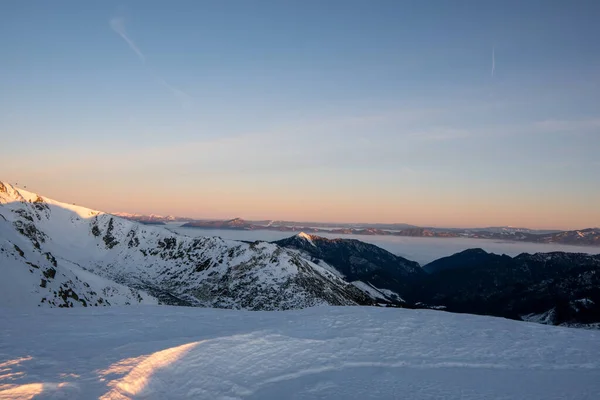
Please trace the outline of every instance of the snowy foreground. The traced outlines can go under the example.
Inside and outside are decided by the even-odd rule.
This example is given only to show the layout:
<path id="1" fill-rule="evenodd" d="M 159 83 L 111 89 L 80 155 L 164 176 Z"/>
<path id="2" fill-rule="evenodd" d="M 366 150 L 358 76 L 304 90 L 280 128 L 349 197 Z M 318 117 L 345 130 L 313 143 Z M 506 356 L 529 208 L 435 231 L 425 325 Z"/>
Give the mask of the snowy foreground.
<path id="1" fill-rule="evenodd" d="M 0 310 L 0 399 L 62 398 L 67 399 L 288 399 L 600 399 L 600 332 L 547 326 L 494 318 L 429 311 L 362 307 L 319 307 L 296 311 L 274 312 L 256 312 L 174 307 L 139 306 L 122 308 L 72 309 Z"/>

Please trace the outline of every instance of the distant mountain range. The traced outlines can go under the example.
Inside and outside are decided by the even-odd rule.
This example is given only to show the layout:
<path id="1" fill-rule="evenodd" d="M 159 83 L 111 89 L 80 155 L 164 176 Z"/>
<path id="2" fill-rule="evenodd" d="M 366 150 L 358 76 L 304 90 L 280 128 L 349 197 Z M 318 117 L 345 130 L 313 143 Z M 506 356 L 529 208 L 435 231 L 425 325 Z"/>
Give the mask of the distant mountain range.
<path id="1" fill-rule="evenodd" d="M 287 310 L 322 305 L 425 308 L 496 316 L 565 326 L 600 327 L 600 255 L 561 253 L 522 254 L 516 257 L 491 254 L 479 249 L 472 249 L 437 260 L 422 267 L 417 263 L 395 255 L 376 246 L 353 239 L 329 239 L 302 232 L 274 243 L 224 240 L 217 237 L 192 237 L 177 234 L 161 227 L 145 225 L 106 213 L 56 201 L 0 182 L 0 306 L 37 307 L 78 307 L 143 304 L 163 304 L 257 310 Z M 245 220 L 227 220 L 225 226 L 243 229 Z M 222 228 L 221 221 L 208 226 Z"/>
<path id="2" fill-rule="evenodd" d="M 170 216 L 164 216 L 153 214 L 147 215 L 126 213 L 120 212 L 116 212 L 111 214 L 125 219 L 126 219 L 150 225 L 163 225 L 169 222 L 188 222 L 195 220 L 191 218 L 182 217 Z"/>
<path id="3" fill-rule="evenodd" d="M 475 238 L 508 241 L 540 243 L 551 243 L 573 245 L 600 246 L 600 229 L 596 228 L 568 231 L 546 230 L 535 230 L 524 228 L 500 227 L 466 229 L 454 228 L 434 228 L 420 227 L 404 224 L 330 224 L 302 223 L 287 221 L 249 221 L 238 218 L 227 220 L 194 220 L 183 223 L 183 227 L 210 229 L 255 230 L 265 230 L 287 232 L 303 232 L 311 234 L 324 233 L 342 235 L 370 235 L 416 237 L 463 238 Z M 126 217 L 139 222 L 147 223 L 148 217 Z"/>

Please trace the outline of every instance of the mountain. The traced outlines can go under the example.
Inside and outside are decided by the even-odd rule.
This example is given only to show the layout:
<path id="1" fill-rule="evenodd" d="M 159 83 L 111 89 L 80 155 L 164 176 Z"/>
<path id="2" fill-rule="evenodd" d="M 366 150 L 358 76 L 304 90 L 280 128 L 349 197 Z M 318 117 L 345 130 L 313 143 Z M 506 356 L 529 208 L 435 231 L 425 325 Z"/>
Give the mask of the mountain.
<path id="1" fill-rule="evenodd" d="M 67 247 L 75 238 L 70 234 L 70 230 L 52 232 L 46 229 L 40 230 L 48 221 L 50 216 L 54 211 L 54 219 L 67 219 L 70 224 L 79 225 L 83 219 L 96 216 L 99 212 L 65 204 L 63 208 L 56 209 L 43 198 L 28 192 L 18 190 L 0 182 L 0 281 L 0 305 L 15 307 L 40 306 L 55 307 L 92 306 L 139 304 L 157 304 L 157 300 L 146 293 L 90 273 L 76 264 L 60 257 L 59 253 L 48 247 L 52 241 L 51 234 L 63 238 Z M 73 229 L 71 233 L 76 234 L 77 229 Z"/>
<path id="2" fill-rule="evenodd" d="M 454 230 L 454 233 L 462 237 L 476 238 L 498 240 L 516 241 L 538 243 L 551 243 L 571 245 L 596 246 L 600 246 L 600 229 L 596 228 L 568 231 L 536 231 L 520 228 L 515 229 L 509 228 L 504 229 L 496 228 L 488 228 L 485 229 Z"/>
<path id="3" fill-rule="evenodd" d="M 590 246 L 600 246 L 600 229 L 596 228 L 568 231 L 546 230 L 535 230 L 524 228 L 502 227 L 496 227 L 469 229 L 447 228 L 434 228 L 420 227 L 404 224 L 346 224 L 282 221 L 249 221 L 238 218 L 227 220 L 193 220 L 180 218 L 179 221 L 190 221 L 181 226 L 211 229 L 262 230 L 289 232 L 324 233 L 339 235 L 370 235 L 411 237 L 462 238 L 472 238 L 540 243 L 549 243 Z M 126 218 L 147 223 L 169 222 L 165 220 L 153 219 L 149 216 L 126 216 Z"/>
<path id="4" fill-rule="evenodd" d="M 555 243 L 579 245 L 589 245 L 600 246 L 600 228 L 590 228 L 588 229 L 569 231 L 540 235 L 530 238 L 533 241 L 544 243 Z"/>
<path id="5" fill-rule="evenodd" d="M 417 285 L 413 286 L 413 296 L 420 299 L 422 303 L 432 305 L 442 305 L 449 311 L 493 315 L 516 319 L 535 320 L 555 324 L 600 324 L 600 255 L 593 255 L 561 252 L 530 254 L 524 253 L 516 257 L 491 254 L 479 249 L 471 249 L 433 262 L 423 267 L 429 274 Z"/>
<path id="6" fill-rule="evenodd" d="M 274 220 L 272 221 L 253 221 L 253 223 L 258 225 L 260 224 L 272 227 L 293 227 L 297 229 L 305 227 L 327 229 L 352 229 L 356 230 L 365 229 L 396 230 L 413 228 L 417 228 L 417 226 L 401 223 L 391 223 L 387 224 L 379 223 L 344 223 L 322 222 L 302 222 L 294 221 Z"/>
<path id="7" fill-rule="evenodd" d="M 282 247 L 299 251 L 302 256 L 309 258 L 316 263 L 323 263 L 323 266 L 332 267 L 346 280 L 352 282 L 358 281 L 360 287 L 367 291 L 365 284 L 380 292 L 382 289 L 393 292 L 392 299 L 404 297 L 407 290 L 414 282 L 426 275 L 418 263 L 402 258 L 376 246 L 353 239 L 329 239 L 302 232 L 292 237 L 273 242 Z"/>
<path id="8" fill-rule="evenodd" d="M 293 252 L 269 243 L 245 243 L 205 237 L 193 238 L 175 234 L 165 229 L 141 224 L 101 212 L 58 202 L 0 182 L 0 244 L 4 277 L 0 284 L 0 304 L 23 303 L 15 296 L 27 297 L 26 303 L 44 306 L 78 306 L 156 302 L 171 304 L 259 310 L 302 308 L 321 304 L 338 305 L 373 304 L 371 298 L 364 292 L 325 269 Z"/>
<path id="9" fill-rule="evenodd" d="M 186 227 L 191 227 L 211 229 L 229 229 L 248 230 L 257 229 L 257 226 L 240 218 L 235 218 L 228 220 L 202 221 L 193 221 L 186 223 L 181 226 Z"/>
<path id="10" fill-rule="evenodd" d="M 146 215 L 138 214 L 134 214 L 119 212 L 115 212 L 111 214 L 125 219 L 151 225 L 163 225 L 169 222 L 186 222 L 193 221 L 193 219 L 185 217 L 167 216 L 163 216 L 154 214 Z"/>
<path id="11" fill-rule="evenodd" d="M 485 231 L 497 233 L 522 233 L 541 234 L 545 234 L 556 233 L 561 232 L 561 230 L 535 229 L 524 228 L 508 226 L 502 226 L 498 227 L 493 227 L 477 228 L 467 229 L 470 231 Z"/>
<path id="12" fill-rule="evenodd" d="M 505 255 L 497 255 L 492 253 L 488 253 L 482 249 L 478 248 L 473 249 L 468 249 L 462 252 L 436 260 L 423 266 L 423 270 L 430 274 L 453 269 L 468 268 L 472 268 L 484 265 L 487 267 L 500 267 L 508 263 L 512 263 L 512 258 Z"/>

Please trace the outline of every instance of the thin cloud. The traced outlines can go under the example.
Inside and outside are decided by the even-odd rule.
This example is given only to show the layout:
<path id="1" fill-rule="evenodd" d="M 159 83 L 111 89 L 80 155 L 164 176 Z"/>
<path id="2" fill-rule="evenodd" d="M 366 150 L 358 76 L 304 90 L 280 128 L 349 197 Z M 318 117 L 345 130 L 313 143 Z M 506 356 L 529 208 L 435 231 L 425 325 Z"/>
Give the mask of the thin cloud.
<path id="1" fill-rule="evenodd" d="M 492 64 L 491 75 L 492 79 L 494 77 L 495 69 L 495 47 L 493 47 L 492 56 Z"/>
<path id="2" fill-rule="evenodd" d="M 423 131 L 409 132 L 408 137 L 426 141 L 441 141 L 458 140 L 467 138 L 471 137 L 471 131 L 463 129 L 458 129 L 443 127 L 435 127 L 429 130 Z"/>
<path id="3" fill-rule="evenodd" d="M 182 90 L 170 84 L 161 77 L 156 77 L 157 82 L 171 92 L 180 102 L 184 108 L 190 105 L 192 101 L 192 96 L 191 96 Z"/>
<path id="4" fill-rule="evenodd" d="M 127 34 L 125 27 L 125 23 L 123 18 L 119 17 L 114 17 L 110 19 L 109 24 L 112 30 L 120 36 L 129 46 L 137 55 L 144 64 L 146 61 L 146 57 L 131 38 Z"/>
<path id="5" fill-rule="evenodd" d="M 146 57 L 133 40 L 128 35 L 125 26 L 125 20 L 121 17 L 114 17 L 109 20 L 109 24 L 112 30 L 120 36 L 128 45 L 141 61 L 147 67 Z M 163 78 L 154 72 L 149 68 L 152 75 L 157 83 L 167 89 L 181 104 L 182 108 L 187 108 L 191 105 L 192 97 L 182 90 L 170 84 Z"/>
<path id="6" fill-rule="evenodd" d="M 590 118 L 592 119 L 568 120 L 547 120 L 539 121 L 534 124 L 536 131 L 545 132 L 572 132 L 574 131 L 584 133 L 591 131 L 595 132 L 598 129 L 600 129 L 600 118 Z"/>

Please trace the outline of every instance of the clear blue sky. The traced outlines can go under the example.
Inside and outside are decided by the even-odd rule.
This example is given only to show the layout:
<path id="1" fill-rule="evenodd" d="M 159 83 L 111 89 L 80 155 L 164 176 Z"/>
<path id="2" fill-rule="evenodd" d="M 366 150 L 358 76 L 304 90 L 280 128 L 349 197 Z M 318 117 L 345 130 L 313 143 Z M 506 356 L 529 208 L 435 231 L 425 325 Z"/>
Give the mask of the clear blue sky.
<path id="1" fill-rule="evenodd" d="M 94 1 L 0 1 L 0 131 L 2 147 L 1 178 L 54 198 L 109 211 L 149 212 L 204 217 L 231 217 L 345 221 L 401 222 L 441 226 L 519 225 L 573 228 L 600 225 L 600 1 L 228 1 Z"/>

